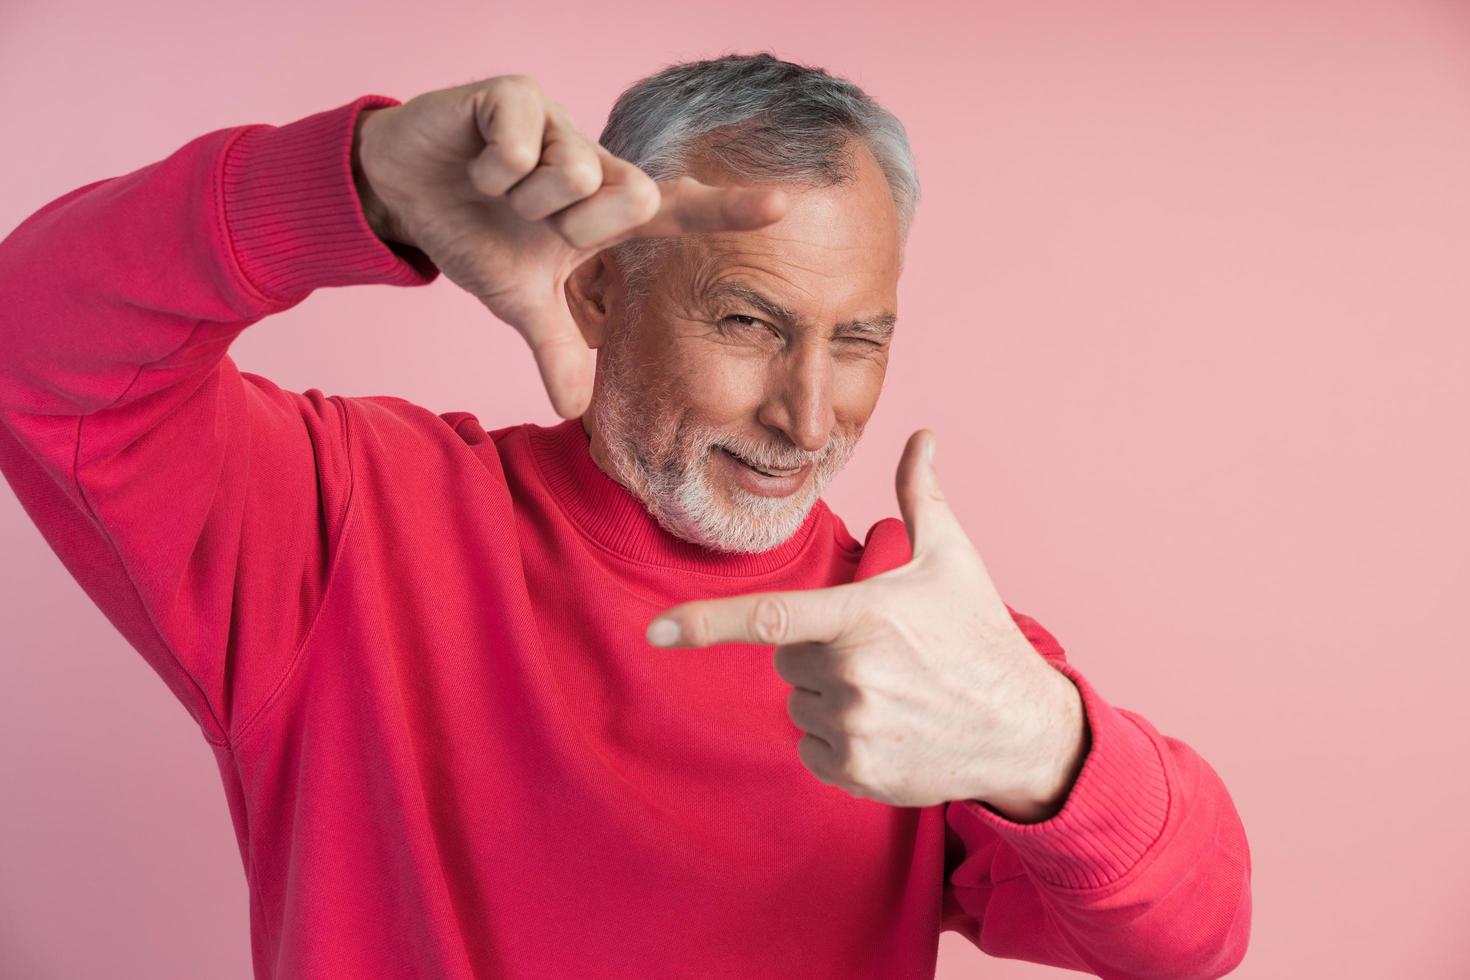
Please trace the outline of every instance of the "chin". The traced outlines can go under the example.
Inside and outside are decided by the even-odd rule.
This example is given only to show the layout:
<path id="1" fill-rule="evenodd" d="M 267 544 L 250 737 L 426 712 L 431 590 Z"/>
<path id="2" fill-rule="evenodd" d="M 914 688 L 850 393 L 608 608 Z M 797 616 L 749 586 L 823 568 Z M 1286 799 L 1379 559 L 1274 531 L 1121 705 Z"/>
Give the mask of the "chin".
<path id="1" fill-rule="evenodd" d="M 744 554 L 761 553 L 785 543 L 801 528 L 818 498 L 813 484 L 788 497 L 771 497 L 752 493 L 740 487 L 722 483 L 718 489 L 702 474 L 683 484 L 668 502 L 672 520 L 665 526 L 677 536 L 715 551 Z"/>

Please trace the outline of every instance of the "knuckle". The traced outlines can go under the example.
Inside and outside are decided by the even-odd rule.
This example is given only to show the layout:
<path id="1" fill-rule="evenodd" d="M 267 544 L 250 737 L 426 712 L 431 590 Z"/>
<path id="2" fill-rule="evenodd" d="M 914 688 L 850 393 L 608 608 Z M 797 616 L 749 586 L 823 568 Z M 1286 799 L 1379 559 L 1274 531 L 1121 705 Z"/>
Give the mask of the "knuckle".
<path id="1" fill-rule="evenodd" d="M 844 704 L 850 704 L 856 700 L 859 694 L 869 683 L 869 669 L 864 662 L 864 658 L 848 656 L 837 659 L 833 664 L 831 669 L 834 677 L 841 685 L 841 694 Z"/>
<path id="2" fill-rule="evenodd" d="M 693 645 L 703 645 L 707 644 L 712 633 L 709 626 L 707 615 L 703 609 L 695 608 L 687 611 L 682 623 L 681 632 Z"/>
<path id="3" fill-rule="evenodd" d="M 508 73 L 491 79 L 489 85 L 499 93 L 528 94 L 538 94 L 540 89 L 539 83 L 531 76 L 521 73 Z"/>
<path id="4" fill-rule="evenodd" d="M 753 605 L 749 614 L 749 631 L 763 643 L 772 644 L 781 644 L 790 633 L 790 614 L 786 603 L 777 596 L 763 596 Z"/>
<path id="5" fill-rule="evenodd" d="M 801 727 L 801 721 L 799 715 L 800 710 L 798 706 L 798 690 L 794 688 L 789 694 L 787 700 L 787 714 L 791 721 Z"/>
<path id="6" fill-rule="evenodd" d="M 840 713 L 845 712 L 856 700 L 862 689 L 857 681 L 852 679 L 854 674 L 862 674 L 862 670 L 854 670 L 849 663 L 852 658 L 846 654 L 833 658 L 827 671 L 829 692 L 833 700 L 835 710 Z"/>
<path id="7" fill-rule="evenodd" d="M 869 682 L 870 669 L 864 665 L 862 657 L 841 657 L 832 667 L 832 672 L 838 679 L 836 686 L 836 694 L 841 702 L 843 711 L 851 711 L 863 698 L 863 692 Z"/>
<path id="8" fill-rule="evenodd" d="M 590 195 L 602 187 L 602 169 L 597 159 L 581 157 L 570 162 L 563 168 L 563 178 L 569 190 L 583 197 Z"/>
<path id="9" fill-rule="evenodd" d="M 627 183 L 627 192 L 632 201 L 634 217 L 640 224 L 649 221 L 657 214 L 662 202 L 662 195 L 656 182 L 643 171 L 639 170 Z"/>
<path id="10" fill-rule="evenodd" d="M 524 175 L 535 169 L 540 159 L 540 149 L 527 141 L 500 144 L 494 147 L 494 158 L 505 170 L 518 175 Z"/>

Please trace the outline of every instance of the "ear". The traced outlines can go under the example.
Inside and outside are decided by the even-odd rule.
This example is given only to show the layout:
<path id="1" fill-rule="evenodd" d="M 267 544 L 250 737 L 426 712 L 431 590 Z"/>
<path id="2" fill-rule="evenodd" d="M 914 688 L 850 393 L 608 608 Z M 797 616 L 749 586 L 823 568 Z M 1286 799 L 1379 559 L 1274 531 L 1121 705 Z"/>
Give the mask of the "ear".
<path id="1" fill-rule="evenodd" d="M 608 311 L 608 288 L 611 280 L 608 258 L 600 251 L 576 268 L 565 283 L 565 295 L 569 309 L 590 348 L 600 348 L 606 338 Z"/>

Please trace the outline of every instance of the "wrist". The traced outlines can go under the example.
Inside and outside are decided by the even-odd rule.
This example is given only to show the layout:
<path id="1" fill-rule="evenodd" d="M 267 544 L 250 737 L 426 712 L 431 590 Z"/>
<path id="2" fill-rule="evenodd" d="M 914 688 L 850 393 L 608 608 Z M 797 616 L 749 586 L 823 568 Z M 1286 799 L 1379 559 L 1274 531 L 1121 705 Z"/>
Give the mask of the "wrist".
<path id="1" fill-rule="evenodd" d="M 361 207 L 346 164 L 354 121 L 364 111 L 389 101 L 387 96 L 365 95 L 348 103 L 280 125 L 238 126 L 219 164 L 222 218 L 232 266 L 254 297 L 274 305 L 298 303 L 313 290 L 324 287 L 366 284 L 422 285 L 434 280 L 438 270 L 426 257 L 396 253 L 375 236 L 362 218 Z"/>
<path id="2" fill-rule="evenodd" d="M 351 172 L 364 218 L 375 235 L 385 243 L 399 242 L 389 211 L 373 190 L 362 163 L 362 148 L 366 129 L 371 118 L 385 107 L 366 109 L 359 112 L 355 121 L 351 153 Z"/>
<path id="3" fill-rule="evenodd" d="M 1037 823 L 1054 817 L 1063 807 L 1082 769 L 1091 746 L 1091 736 L 1080 692 L 1070 679 L 1060 672 L 1048 667 L 1058 683 L 1057 688 L 1061 693 L 1055 709 L 1049 713 L 1043 741 L 1046 747 L 1035 770 L 1037 780 L 1033 784 L 1005 797 L 988 799 L 985 804 L 1003 816 L 1017 823 Z"/>

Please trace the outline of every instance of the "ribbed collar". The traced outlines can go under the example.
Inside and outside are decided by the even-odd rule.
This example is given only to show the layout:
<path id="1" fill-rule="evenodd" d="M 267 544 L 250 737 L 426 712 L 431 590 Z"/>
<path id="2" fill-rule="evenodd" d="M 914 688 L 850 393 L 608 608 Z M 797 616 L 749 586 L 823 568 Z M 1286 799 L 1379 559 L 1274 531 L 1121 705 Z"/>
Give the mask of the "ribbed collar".
<path id="1" fill-rule="evenodd" d="M 532 453 L 548 490 L 576 526 L 590 538 L 626 559 L 675 569 L 729 576 L 759 575 L 777 570 L 796 560 L 814 539 L 827 530 L 829 509 L 820 497 L 799 529 L 782 544 L 760 553 L 723 553 L 680 539 L 665 530 L 632 492 L 601 470 L 590 453 L 590 439 L 579 416 L 549 427 L 527 422 L 528 437 Z"/>

